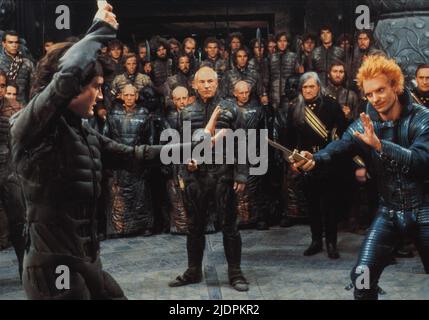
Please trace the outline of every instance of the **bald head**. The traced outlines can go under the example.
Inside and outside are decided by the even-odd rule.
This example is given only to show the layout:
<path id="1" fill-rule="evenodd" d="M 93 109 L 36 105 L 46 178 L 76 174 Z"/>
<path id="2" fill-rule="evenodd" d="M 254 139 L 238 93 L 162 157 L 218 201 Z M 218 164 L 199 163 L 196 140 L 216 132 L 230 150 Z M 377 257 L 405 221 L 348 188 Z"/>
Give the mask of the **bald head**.
<path id="1" fill-rule="evenodd" d="M 173 90 L 172 95 L 173 102 L 176 108 L 176 110 L 180 111 L 182 109 L 188 104 L 189 96 L 189 94 L 188 89 L 182 86 L 178 86 Z"/>
<path id="2" fill-rule="evenodd" d="M 136 103 L 138 99 L 138 92 L 137 88 L 130 84 L 128 84 L 122 89 L 121 93 L 121 97 L 124 102 L 124 106 L 127 108 L 132 108 L 136 106 Z"/>
<path id="3" fill-rule="evenodd" d="M 249 83 L 245 81 L 240 81 L 235 84 L 234 89 L 234 96 L 236 97 L 237 103 L 240 107 L 246 104 L 249 100 L 251 87 Z"/>
<path id="4" fill-rule="evenodd" d="M 216 94 L 218 85 L 218 79 L 217 74 L 212 68 L 208 67 L 202 67 L 196 72 L 193 84 L 194 89 L 197 91 L 203 101 L 205 102 Z"/>

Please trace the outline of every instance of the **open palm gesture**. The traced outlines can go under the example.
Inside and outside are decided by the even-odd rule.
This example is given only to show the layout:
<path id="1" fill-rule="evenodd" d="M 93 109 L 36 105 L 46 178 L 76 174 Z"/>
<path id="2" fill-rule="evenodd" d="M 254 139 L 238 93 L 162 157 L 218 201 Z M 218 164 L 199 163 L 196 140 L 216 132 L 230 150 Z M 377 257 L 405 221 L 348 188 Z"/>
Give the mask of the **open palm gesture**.
<path id="1" fill-rule="evenodd" d="M 363 134 L 357 131 L 354 132 L 354 135 L 363 141 L 363 142 L 372 147 L 378 151 L 381 151 L 381 143 L 374 131 L 374 127 L 372 121 L 369 117 L 369 116 L 364 113 L 361 113 L 360 116 L 361 121 L 363 125 L 364 130 Z"/>

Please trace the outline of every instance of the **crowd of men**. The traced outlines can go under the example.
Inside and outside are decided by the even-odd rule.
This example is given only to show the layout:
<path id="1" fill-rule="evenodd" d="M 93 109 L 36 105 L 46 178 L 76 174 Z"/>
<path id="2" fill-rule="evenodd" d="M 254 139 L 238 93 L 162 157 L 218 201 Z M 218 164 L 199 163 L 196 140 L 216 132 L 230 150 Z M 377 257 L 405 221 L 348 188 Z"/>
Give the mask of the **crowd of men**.
<path id="1" fill-rule="evenodd" d="M 100 135 L 123 145 L 135 148 L 142 145 L 159 146 L 161 133 L 171 127 L 181 132 L 184 121 L 191 121 L 192 131 L 206 127 L 212 114 L 218 113 L 217 128 L 267 129 L 269 138 L 289 148 L 317 153 L 333 141 L 339 140 L 347 129 L 366 109 L 369 98 L 361 93 L 355 80 L 361 66 L 370 57 L 387 56 L 384 52 L 376 47 L 370 30 L 359 30 L 353 37 L 344 33 L 336 41 L 330 26 L 322 26 L 317 34 L 296 35 L 294 43 L 288 34 L 283 32 L 265 39 L 256 38 L 246 43 L 240 33 L 231 33 L 226 41 L 210 37 L 200 44 L 191 36 L 181 41 L 154 36 L 150 41 L 142 41 L 134 50 L 115 39 L 104 42 L 97 59 L 104 71 L 104 82 L 98 84 L 103 92 L 94 109 L 94 116 L 85 120 L 85 124 Z M 338 260 L 337 224 L 344 220 L 351 230 L 367 229 L 377 209 L 377 190 L 363 158 L 344 155 L 310 175 L 290 164 L 291 160 L 278 150 L 270 149 L 268 173 L 261 176 L 248 176 L 246 165 L 201 165 L 191 162 L 186 165 L 160 165 L 155 156 L 144 156 L 148 160 L 143 167 L 131 163 L 128 152 L 115 150 L 117 157 L 107 158 L 95 156 L 96 160 L 107 164 L 92 172 L 101 183 L 90 192 L 98 194 L 96 216 L 98 237 L 148 236 L 161 232 L 187 235 L 188 269 L 169 284 L 174 287 L 201 281 L 203 252 L 205 245 L 204 234 L 222 230 L 231 286 L 240 291 L 248 290 L 248 284 L 240 269 L 241 241 L 238 227 L 265 230 L 276 224 L 287 228 L 300 221 L 308 221 L 311 229 L 311 242 L 304 255 L 313 255 L 323 251 L 323 236 L 329 258 Z M 21 53 L 19 34 L 7 30 L 3 35 L 0 58 L 1 174 L 0 248 L 7 247 L 10 239 L 21 262 L 25 244 L 21 236 L 26 219 L 23 204 L 39 203 L 45 194 L 30 193 L 36 187 L 28 183 L 36 173 L 23 178 L 29 169 L 22 164 L 20 177 L 10 168 L 9 121 L 14 114 L 26 109 L 28 102 L 45 88 L 44 77 L 58 67 L 58 58 L 74 43 L 45 43 L 46 54 L 36 66 L 29 55 Z M 417 69 L 414 88 L 409 91 L 416 103 L 429 107 L 429 65 L 420 65 Z M 27 116 L 44 122 L 37 99 L 30 106 L 33 111 L 18 117 L 17 123 L 22 125 Z M 81 178 L 87 173 L 79 170 L 52 176 L 52 183 L 66 175 L 71 182 Z M 35 130 L 33 138 L 16 129 L 14 133 L 32 149 L 33 140 L 44 132 Z M 107 142 L 95 134 L 98 143 L 87 138 L 89 149 L 104 148 Z M 412 255 L 406 238 L 395 250 L 402 256 Z M 56 147 L 56 136 L 69 127 L 62 128 L 60 119 L 59 129 L 52 132 L 52 145 Z M 79 154 L 80 146 L 74 142 L 66 148 Z M 64 120 L 70 126 L 76 119 L 65 113 Z M 50 71 L 48 61 L 54 61 L 55 54 L 57 63 Z M 12 155 L 22 160 L 26 151 Z M 29 192 L 22 194 L 20 184 Z M 53 147 L 44 141 L 43 148 Z M 205 54 L 197 53 L 201 45 Z M 28 157 L 38 161 L 30 151 Z M 46 169 L 39 163 L 41 173 Z M 67 59 L 77 58 L 66 54 Z"/>

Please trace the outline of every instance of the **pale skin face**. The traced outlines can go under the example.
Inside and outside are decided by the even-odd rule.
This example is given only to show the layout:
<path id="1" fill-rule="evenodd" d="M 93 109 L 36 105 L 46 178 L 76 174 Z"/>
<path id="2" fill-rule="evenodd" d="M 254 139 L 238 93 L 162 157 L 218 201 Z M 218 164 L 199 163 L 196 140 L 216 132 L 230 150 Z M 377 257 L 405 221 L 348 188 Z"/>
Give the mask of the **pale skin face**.
<path id="1" fill-rule="evenodd" d="M 193 41 L 187 41 L 184 45 L 184 51 L 188 54 L 194 54 L 196 45 L 197 44 Z"/>
<path id="2" fill-rule="evenodd" d="M 276 42 L 272 41 L 271 40 L 268 44 L 268 51 L 271 55 L 272 54 L 276 52 Z"/>
<path id="3" fill-rule="evenodd" d="M 303 49 L 305 53 L 309 54 L 314 50 L 315 46 L 315 42 L 311 39 L 307 39 L 304 43 L 303 41 Z"/>
<path id="4" fill-rule="evenodd" d="M 171 43 L 170 46 L 170 52 L 174 53 L 178 53 L 179 51 L 179 46 L 177 44 L 173 43 Z"/>
<path id="5" fill-rule="evenodd" d="M 230 44 L 231 46 L 231 50 L 234 52 L 240 48 L 241 47 L 241 43 L 239 38 L 234 37 L 234 39 L 233 37 Z"/>
<path id="6" fill-rule="evenodd" d="M 144 60 L 146 58 L 147 54 L 147 49 L 146 47 L 142 47 L 140 48 L 139 49 L 139 56 L 141 60 Z"/>
<path id="7" fill-rule="evenodd" d="M 385 121 L 390 120 L 394 121 L 400 116 L 401 106 L 398 100 L 398 92 L 393 88 L 390 80 L 383 74 L 382 74 L 372 79 L 368 79 L 363 81 L 363 89 L 365 96 L 379 114 L 381 118 Z"/>
<path id="8" fill-rule="evenodd" d="M 198 93 L 203 101 L 205 102 L 209 99 L 213 97 L 216 93 L 218 85 L 218 81 L 216 77 L 216 73 L 210 68 L 202 67 L 198 72 L 195 77 L 193 84 L 194 88 Z"/>
<path id="9" fill-rule="evenodd" d="M 343 83 L 345 76 L 345 71 L 343 66 L 333 66 L 330 71 L 329 76 L 329 77 L 334 85 L 339 86 Z"/>
<path id="10" fill-rule="evenodd" d="M 132 58 L 127 59 L 125 63 L 125 67 L 127 71 L 128 74 L 132 75 L 136 73 L 137 69 L 137 61 L 136 57 L 132 57 Z"/>
<path id="11" fill-rule="evenodd" d="M 130 50 L 128 46 L 124 46 L 123 53 L 123 55 L 125 55 L 129 54 Z"/>
<path id="12" fill-rule="evenodd" d="M 330 30 L 321 30 L 320 37 L 321 40 L 323 45 L 326 47 L 328 47 L 332 45 L 333 38 L 332 34 Z"/>
<path id="13" fill-rule="evenodd" d="M 312 78 L 310 78 L 303 84 L 302 89 L 302 94 L 304 98 L 306 101 L 310 101 L 314 99 L 318 94 L 320 90 L 320 86 L 318 85 L 316 80 Z"/>
<path id="14" fill-rule="evenodd" d="M 94 77 L 90 83 L 83 88 L 81 93 L 71 101 L 68 107 L 71 111 L 81 118 L 88 119 L 94 116 L 94 108 L 96 104 L 97 99 L 103 99 L 102 89 L 101 87 L 103 83 L 103 77 L 99 76 Z"/>
<path id="15" fill-rule="evenodd" d="M 5 41 L 2 41 L 3 47 L 4 47 L 7 54 L 14 57 L 18 54 L 19 48 L 19 36 L 7 35 Z"/>
<path id="16" fill-rule="evenodd" d="M 185 74 L 189 72 L 190 67 L 189 58 L 187 57 L 180 57 L 178 64 L 178 67 L 181 72 Z"/>
<path id="17" fill-rule="evenodd" d="M 239 106 L 243 106 L 244 105 L 249 101 L 250 93 L 250 87 L 246 82 L 242 81 L 240 81 L 235 85 L 234 92 L 233 92 Z"/>
<path id="18" fill-rule="evenodd" d="M 173 102 L 175 106 L 177 111 L 179 111 L 183 109 L 188 103 L 189 98 L 187 89 L 183 87 L 177 87 L 173 92 Z"/>
<path id="19" fill-rule="evenodd" d="M 363 33 L 358 36 L 358 45 L 359 49 L 364 50 L 368 49 L 370 45 L 370 39 L 367 34 Z"/>
<path id="20" fill-rule="evenodd" d="M 156 53 L 157 51 L 157 56 L 162 59 L 166 57 L 167 55 L 167 51 L 165 47 L 164 46 L 160 46 L 157 50 Z"/>
<path id="21" fill-rule="evenodd" d="M 136 106 L 136 102 L 138 99 L 138 95 L 135 89 L 131 86 L 127 86 L 122 90 L 121 97 L 121 98 L 124 102 L 124 107 L 127 109 L 132 109 Z"/>
<path id="22" fill-rule="evenodd" d="M 239 68 L 245 68 L 248 62 L 248 57 L 247 53 L 243 50 L 239 50 L 236 54 L 237 66 Z"/>
<path id="23" fill-rule="evenodd" d="M 123 52 L 120 47 L 115 47 L 110 49 L 110 55 L 112 58 L 112 59 L 116 60 L 116 61 L 120 59 L 122 55 L 122 51 Z"/>
<path id="24" fill-rule="evenodd" d="M 5 97 L 11 101 L 16 101 L 17 97 L 17 91 L 16 87 L 11 86 L 7 86 L 6 91 Z M 3 89 L 1 89 L 2 83 L 1 78 L 0 80 L 0 91 Z M 0 92 L 0 98 L 2 96 Z"/>
<path id="25" fill-rule="evenodd" d="M 423 68 L 419 70 L 416 77 L 417 87 L 421 92 L 429 92 L 429 68 Z"/>
<path id="26" fill-rule="evenodd" d="M 209 58 L 215 60 L 219 53 L 219 49 L 217 43 L 208 43 L 207 48 L 206 46 L 205 51 L 208 57 Z"/>
<path id="27" fill-rule="evenodd" d="M 263 43 L 260 47 L 260 44 L 257 42 L 256 42 L 253 48 L 253 52 L 256 57 L 259 58 L 263 56 L 264 52 L 265 49 Z"/>
<path id="28" fill-rule="evenodd" d="M 285 36 L 281 36 L 277 42 L 277 47 L 279 51 L 285 51 L 287 48 L 288 44 L 287 37 Z"/>
<path id="29" fill-rule="evenodd" d="M 143 68 L 145 73 L 147 74 L 151 73 L 152 69 L 152 66 L 150 62 L 147 62 L 145 63 Z"/>

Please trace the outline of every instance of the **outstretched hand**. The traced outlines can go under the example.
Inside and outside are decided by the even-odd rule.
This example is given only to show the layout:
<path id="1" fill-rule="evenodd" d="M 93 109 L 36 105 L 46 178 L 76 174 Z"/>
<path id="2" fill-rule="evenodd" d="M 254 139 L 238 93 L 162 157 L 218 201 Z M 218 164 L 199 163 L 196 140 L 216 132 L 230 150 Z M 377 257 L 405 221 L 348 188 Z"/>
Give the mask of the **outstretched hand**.
<path id="1" fill-rule="evenodd" d="M 101 0 L 97 1 L 98 9 L 98 10 L 95 16 L 95 19 L 99 19 L 111 25 L 114 29 L 118 29 L 119 25 L 116 19 L 116 15 L 113 12 L 113 7 L 106 1 L 99 1 Z"/>
<path id="2" fill-rule="evenodd" d="M 368 115 L 364 114 L 366 113 L 361 113 L 360 116 L 361 121 L 364 129 L 364 133 L 363 134 L 357 131 L 354 132 L 354 136 L 355 136 L 360 139 L 365 143 L 373 148 L 378 151 L 381 151 L 381 143 L 374 131 L 374 127 L 372 122 Z"/>
<path id="3" fill-rule="evenodd" d="M 221 113 L 221 107 L 219 106 L 217 106 L 214 110 L 204 130 L 205 132 L 210 134 L 212 136 L 214 135 L 216 127 L 217 121 Z"/>

